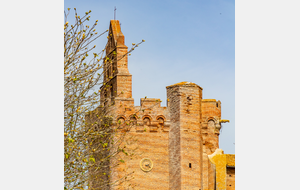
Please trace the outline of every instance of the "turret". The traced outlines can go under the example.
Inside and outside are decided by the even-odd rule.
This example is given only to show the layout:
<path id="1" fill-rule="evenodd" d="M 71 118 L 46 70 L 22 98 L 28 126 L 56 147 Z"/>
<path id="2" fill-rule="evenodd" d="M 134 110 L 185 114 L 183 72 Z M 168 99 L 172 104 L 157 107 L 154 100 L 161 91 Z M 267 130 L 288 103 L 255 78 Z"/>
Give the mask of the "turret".
<path id="1" fill-rule="evenodd" d="M 170 185 L 170 189 L 202 189 L 202 148 L 201 125 L 201 110 L 202 88 L 194 83 L 188 82 L 182 82 L 167 87 L 167 96 L 169 100 L 168 106 L 169 105 L 171 125 L 169 136 L 169 166 L 170 176 L 169 181 Z"/>

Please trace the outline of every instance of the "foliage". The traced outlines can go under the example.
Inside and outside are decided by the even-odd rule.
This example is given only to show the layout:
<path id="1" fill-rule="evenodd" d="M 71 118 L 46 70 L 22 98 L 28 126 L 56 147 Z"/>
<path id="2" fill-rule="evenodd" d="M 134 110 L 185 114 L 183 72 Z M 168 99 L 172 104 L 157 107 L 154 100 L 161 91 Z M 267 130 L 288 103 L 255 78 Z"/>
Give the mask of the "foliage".
<path id="1" fill-rule="evenodd" d="M 91 27 L 87 24 L 90 19 L 89 15 L 91 11 L 86 12 L 84 16 L 80 17 L 77 13 L 75 7 L 75 21 L 72 25 L 67 21 L 70 10 L 65 12 L 64 35 L 64 183 L 65 189 L 91 189 L 92 185 L 88 182 L 98 181 L 97 188 L 101 188 L 111 183 L 118 183 L 109 181 L 109 167 L 113 167 L 110 162 L 110 158 L 122 153 L 129 155 L 121 145 L 124 137 L 116 134 L 117 130 L 111 127 L 113 121 L 110 115 L 107 107 L 100 107 L 100 92 L 99 88 L 103 83 L 104 61 L 110 65 L 114 62 L 123 58 L 127 54 L 120 57 L 116 57 L 115 60 L 110 60 L 105 55 L 112 52 L 104 52 L 105 47 L 100 53 L 92 53 L 95 49 L 96 45 L 93 44 L 95 40 L 104 35 L 108 30 L 99 34 L 96 32 L 97 20 L 93 23 Z M 128 54 L 132 52 L 141 43 L 133 45 Z"/>

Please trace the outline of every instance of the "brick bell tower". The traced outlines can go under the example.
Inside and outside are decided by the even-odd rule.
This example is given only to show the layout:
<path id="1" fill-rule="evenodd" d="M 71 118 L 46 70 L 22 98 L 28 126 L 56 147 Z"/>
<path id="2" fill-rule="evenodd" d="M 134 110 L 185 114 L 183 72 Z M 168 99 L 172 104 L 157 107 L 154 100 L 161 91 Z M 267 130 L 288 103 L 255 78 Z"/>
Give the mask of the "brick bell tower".
<path id="1" fill-rule="evenodd" d="M 118 20 L 111 20 L 109 28 L 108 41 L 105 50 L 107 55 L 104 57 L 104 61 L 103 74 L 104 72 L 103 84 L 100 88 L 100 104 L 104 106 L 109 115 L 113 117 L 113 121 L 116 121 L 118 115 L 122 115 L 124 107 L 134 107 L 134 100 L 132 97 L 132 76 L 129 72 L 128 67 L 128 48 L 125 44 L 125 37 L 121 31 L 120 24 Z M 110 173 L 110 181 L 116 181 L 122 177 L 123 173 L 119 171 L 121 168 L 109 168 L 107 173 Z M 111 165 L 115 165 L 116 160 L 117 156 L 109 161 Z M 113 189 L 117 188 L 112 185 L 106 189 Z M 110 151 L 114 151 L 112 148 Z"/>
<path id="2" fill-rule="evenodd" d="M 128 47 L 124 44 L 125 40 L 125 37 L 121 31 L 121 28 L 118 20 L 111 20 L 109 28 L 109 39 L 106 48 L 106 56 L 104 59 L 104 84 L 100 88 L 101 104 L 103 105 L 110 104 L 114 104 L 116 100 L 127 99 L 131 99 L 132 95 L 132 76 L 128 70 L 128 55 L 127 57 Z"/>

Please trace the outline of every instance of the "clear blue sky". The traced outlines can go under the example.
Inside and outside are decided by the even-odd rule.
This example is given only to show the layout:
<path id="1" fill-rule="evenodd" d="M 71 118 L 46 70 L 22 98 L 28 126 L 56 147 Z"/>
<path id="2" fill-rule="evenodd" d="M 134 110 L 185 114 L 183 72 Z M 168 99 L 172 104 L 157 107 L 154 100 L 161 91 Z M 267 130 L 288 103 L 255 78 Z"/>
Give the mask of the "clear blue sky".
<path id="1" fill-rule="evenodd" d="M 116 19 L 120 21 L 122 31 L 125 36 L 125 42 L 128 47 L 133 43 L 137 43 L 144 39 L 146 42 L 136 49 L 129 58 L 129 70 L 133 77 L 133 97 L 137 106 L 139 103 L 139 99 L 146 96 L 150 98 L 161 98 L 163 107 L 166 103 L 166 86 L 179 82 L 184 81 L 194 82 L 203 88 L 203 99 L 216 99 L 222 101 L 222 119 L 230 119 L 230 123 L 224 124 L 220 135 L 220 146 L 226 154 L 235 154 L 235 109 L 235 0 L 217 0 L 213 1 L 201 0 L 191 0 L 187 1 L 171 0 L 160 1 L 156 0 L 147 1 L 133 0 L 118 0 L 110 1 L 88 0 L 84 1 L 80 0 L 64 0 L 65 9 L 76 7 L 79 15 L 83 15 L 87 11 L 92 10 L 91 16 L 92 20 L 99 19 L 98 28 L 99 33 L 108 29 L 110 19 L 114 19 L 114 7 L 117 6 Z M 98 40 L 97 44 L 100 50 L 105 45 L 106 39 L 104 36 L 102 39 Z"/>

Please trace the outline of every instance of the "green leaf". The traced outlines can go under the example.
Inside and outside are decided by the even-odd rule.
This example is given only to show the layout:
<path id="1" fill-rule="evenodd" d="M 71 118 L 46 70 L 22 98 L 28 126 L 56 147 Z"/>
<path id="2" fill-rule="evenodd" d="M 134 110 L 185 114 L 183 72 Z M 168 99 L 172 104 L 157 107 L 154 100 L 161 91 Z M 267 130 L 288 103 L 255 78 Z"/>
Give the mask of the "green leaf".
<path id="1" fill-rule="evenodd" d="M 104 142 L 103 147 L 107 147 L 108 143 L 105 143 Z"/>
<path id="2" fill-rule="evenodd" d="M 94 162 L 95 164 L 95 159 L 94 158 L 90 158 L 89 160 Z"/>

